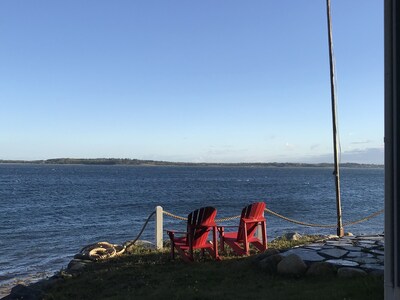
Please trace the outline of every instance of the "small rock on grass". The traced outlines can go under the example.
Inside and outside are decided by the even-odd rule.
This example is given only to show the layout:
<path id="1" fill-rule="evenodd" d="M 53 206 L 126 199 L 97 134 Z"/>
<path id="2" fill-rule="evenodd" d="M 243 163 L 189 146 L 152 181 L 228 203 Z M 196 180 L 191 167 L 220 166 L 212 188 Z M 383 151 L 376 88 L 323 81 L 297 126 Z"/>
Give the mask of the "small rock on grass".
<path id="1" fill-rule="evenodd" d="M 301 239 L 302 237 L 302 235 L 296 232 L 292 232 L 290 233 L 286 233 L 283 237 L 287 240 L 291 240 L 295 241 Z"/>

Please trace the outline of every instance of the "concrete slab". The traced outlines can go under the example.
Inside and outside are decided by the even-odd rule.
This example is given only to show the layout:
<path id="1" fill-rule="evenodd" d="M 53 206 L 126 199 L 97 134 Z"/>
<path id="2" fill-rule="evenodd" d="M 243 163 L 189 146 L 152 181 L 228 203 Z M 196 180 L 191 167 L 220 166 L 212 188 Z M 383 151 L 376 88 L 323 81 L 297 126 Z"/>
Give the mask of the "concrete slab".
<path id="1" fill-rule="evenodd" d="M 321 250 L 317 252 L 322 255 L 326 255 L 330 257 L 336 258 L 340 258 L 346 255 L 349 251 L 341 249 L 337 249 L 331 249 Z"/>
<path id="2" fill-rule="evenodd" d="M 339 259 L 330 259 L 332 260 L 328 260 L 325 262 L 330 263 L 336 265 L 342 266 L 355 267 L 359 266 L 360 265 L 356 262 L 351 261 L 347 260 Z"/>
<path id="3" fill-rule="evenodd" d="M 363 257 L 367 258 L 368 257 L 373 257 L 375 256 L 371 254 L 366 252 L 350 252 L 345 256 L 348 258 Z"/>
<path id="4" fill-rule="evenodd" d="M 283 253 L 280 254 L 283 256 L 287 256 L 291 254 L 295 254 L 299 256 L 303 261 L 316 262 L 322 261 L 326 259 L 325 258 L 321 256 L 315 251 L 307 249 L 299 248 L 297 249 L 292 249 L 287 251 Z"/>
<path id="5" fill-rule="evenodd" d="M 380 261 L 377 259 L 373 257 L 359 257 L 355 258 L 346 258 L 346 259 L 357 262 L 357 263 L 362 264 L 379 264 Z"/>
<path id="6" fill-rule="evenodd" d="M 355 251 L 353 252 L 357 251 L 361 251 L 362 248 L 361 247 L 353 246 L 338 246 L 341 248 L 348 251 Z"/>
<path id="7" fill-rule="evenodd" d="M 362 267 L 360 268 L 371 270 L 384 270 L 384 266 L 379 264 L 364 264 L 359 266 Z"/>

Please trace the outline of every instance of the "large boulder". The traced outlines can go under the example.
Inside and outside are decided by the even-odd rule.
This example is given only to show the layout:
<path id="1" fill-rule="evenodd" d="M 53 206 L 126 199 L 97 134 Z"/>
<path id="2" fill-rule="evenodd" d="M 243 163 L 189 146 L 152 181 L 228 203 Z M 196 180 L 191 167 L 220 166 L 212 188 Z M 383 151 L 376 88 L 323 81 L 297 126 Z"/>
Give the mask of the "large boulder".
<path id="1" fill-rule="evenodd" d="M 277 265 L 282 261 L 283 257 L 279 254 L 275 254 L 267 257 L 263 259 L 258 262 L 258 266 L 265 272 L 268 274 L 276 274 L 277 272 Z"/>
<path id="2" fill-rule="evenodd" d="M 21 299 L 30 300 L 38 300 L 43 299 L 44 295 L 44 294 L 41 290 L 35 289 L 31 287 L 20 284 L 16 285 L 18 286 L 13 287 L 10 294 L 2 299 L 7 300 Z"/>
<path id="3" fill-rule="evenodd" d="M 297 276 L 301 275 L 305 273 L 307 269 L 307 265 L 305 263 L 298 255 L 294 254 L 290 254 L 284 258 L 279 262 L 277 266 L 277 270 L 278 274 L 285 275 Z"/>
<path id="4" fill-rule="evenodd" d="M 347 278 L 359 277 L 366 276 L 367 274 L 364 270 L 356 268 L 348 267 L 342 267 L 344 268 L 340 268 L 337 273 L 338 277 Z"/>
<path id="5" fill-rule="evenodd" d="M 259 254 L 254 256 L 253 261 L 253 263 L 257 264 L 262 260 L 270 256 L 275 255 L 280 253 L 279 250 L 275 249 L 268 249 L 263 252 Z"/>
<path id="6" fill-rule="evenodd" d="M 306 275 L 311 276 L 330 276 L 336 274 L 336 269 L 334 265 L 324 262 L 318 262 L 311 264 L 306 273 Z"/>

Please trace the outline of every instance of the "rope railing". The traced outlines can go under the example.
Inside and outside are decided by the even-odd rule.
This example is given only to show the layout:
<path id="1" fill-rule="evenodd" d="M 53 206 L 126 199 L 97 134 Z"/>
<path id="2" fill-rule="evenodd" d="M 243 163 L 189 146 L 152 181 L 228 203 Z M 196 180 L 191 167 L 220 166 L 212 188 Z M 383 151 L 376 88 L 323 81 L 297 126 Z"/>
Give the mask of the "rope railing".
<path id="1" fill-rule="evenodd" d="M 336 228 L 338 224 L 316 224 L 303 222 L 286 217 L 271 210 L 265 207 L 265 211 L 273 215 L 289 222 L 291 222 L 300 225 L 312 227 L 329 228 Z M 344 223 L 343 226 L 348 226 L 357 224 L 366 221 L 383 213 L 385 209 L 382 209 L 361 219 Z"/>
<path id="2" fill-rule="evenodd" d="M 267 208 L 265 208 L 265 211 L 270 214 L 287 221 L 296 224 L 310 227 L 331 228 L 336 228 L 338 224 L 321 224 L 309 223 L 300 221 L 286 217 L 274 211 Z M 351 221 L 343 224 L 343 226 L 355 225 L 356 224 L 366 221 L 383 213 L 385 209 L 383 209 L 376 212 L 361 219 L 355 221 Z M 167 211 L 163 211 L 164 214 L 173 218 L 185 221 L 187 220 L 187 218 L 173 214 Z M 236 216 L 228 217 L 214 220 L 217 222 L 222 222 L 240 218 L 240 214 Z"/>
<path id="3" fill-rule="evenodd" d="M 187 217 L 184 217 L 176 215 L 164 210 L 163 213 L 164 214 L 173 218 L 180 220 L 186 221 L 187 219 Z M 229 221 L 231 220 L 240 218 L 240 215 L 236 215 L 236 216 L 229 217 L 217 219 L 214 220 L 217 222 L 222 222 Z"/>
<path id="4" fill-rule="evenodd" d="M 159 206 L 157 206 L 155 211 L 154 211 L 149 215 L 136 238 L 132 241 L 125 245 L 125 248 L 135 244 L 139 239 L 143 233 L 151 218 L 156 214 L 156 223 L 155 227 L 156 233 L 156 242 L 155 244 L 157 249 L 163 249 L 163 215 L 169 216 L 169 217 L 183 221 L 187 221 L 187 217 L 183 217 L 164 210 Z M 296 220 L 282 215 L 270 209 L 265 208 L 265 212 L 289 222 L 303 226 L 325 228 L 336 228 L 338 224 L 321 224 L 309 223 Z M 382 209 L 367 216 L 363 218 L 357 220 L 344 223 L 343 226 L 347 226 L 354 225 L 359 223 L 364 222 L 381 214 L 385 211 Z M 223 222 L 232 220 L 240 218 L 240 214 L 235 216 L 227 217 L 214 220 L 217 222 Z"/>
<path id="5" fill-rule="evenodd" d="M 156 214 L 156 211 L 153 211 L 148 217 L 144 224 L 145 225 L 143 225 L 141 230 L 137 236 L 133 241 L 128 243 L 128 244 L 125 245 L 125 248 L 127 248 L 135 244 L 137 240 L 139 240 L 140 237 L 144 231 L 146 227 L 152 216 Z"/>

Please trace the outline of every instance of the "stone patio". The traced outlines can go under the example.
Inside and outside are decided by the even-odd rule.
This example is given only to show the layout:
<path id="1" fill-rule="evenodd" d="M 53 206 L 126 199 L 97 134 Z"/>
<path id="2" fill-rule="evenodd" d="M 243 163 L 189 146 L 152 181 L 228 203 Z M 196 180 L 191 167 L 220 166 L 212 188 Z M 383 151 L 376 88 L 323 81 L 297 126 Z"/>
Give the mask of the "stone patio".
<path id="1" fill-rule="evenodd" d="M 340 238 L 334 238 L 318 243 L 295 247 L 280 254 L 284 257 L 286 257 L 291 254 L 295 254 L 301 258 L 306 264 L 311 264 L 317 262 L 325 262 L 334 265 L 338 268 L 347 267 L 357 268 L 366 272 L 383 275 L 384 269 L 384 237 L 383 233 L 378 235 L 347 236 Z"/>

